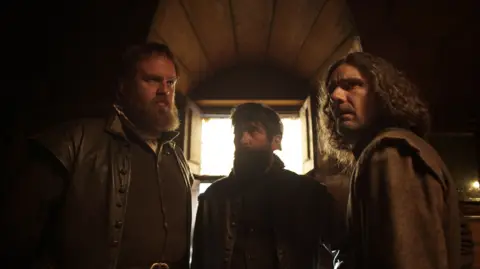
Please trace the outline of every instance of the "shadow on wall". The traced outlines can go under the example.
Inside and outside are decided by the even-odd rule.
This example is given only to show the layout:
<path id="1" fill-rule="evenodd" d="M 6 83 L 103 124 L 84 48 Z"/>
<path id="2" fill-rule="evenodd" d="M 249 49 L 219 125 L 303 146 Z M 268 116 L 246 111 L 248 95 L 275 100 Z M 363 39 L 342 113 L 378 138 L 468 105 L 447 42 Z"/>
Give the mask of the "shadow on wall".
<path id="1" fill-rule="evenodd" d="M 298 100 L 306 98 L 313 88 L 308 79 L 302 78 L 293 73 L 274 66 L 264 65 L 245 65 L 238 66 L 218 72 L 216 75 L 201 83 L 197 87 L 193 89 L 189 95 L 193 100 L 208 99 L 224 99 L 228 100 L 233 99 L 293 99 Z"/>

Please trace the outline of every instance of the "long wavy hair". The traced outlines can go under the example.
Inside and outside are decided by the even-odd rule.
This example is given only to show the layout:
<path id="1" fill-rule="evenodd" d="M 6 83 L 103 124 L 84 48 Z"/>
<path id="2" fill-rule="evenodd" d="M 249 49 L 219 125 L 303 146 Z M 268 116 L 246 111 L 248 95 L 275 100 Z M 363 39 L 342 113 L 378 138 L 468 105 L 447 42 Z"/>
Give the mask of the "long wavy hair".
<path id="1" fill-rule="evenodd" d="M 333 114 L 332 103 L 329 92 L 326 85 L 329 81 L 332 74 L 340 65 L 347 64 L 357 68 L 367 81 L 368 89 L 374 92 L 380 118 L 376 124 L 377 128 L 396 127 L 410 130 L 421 137 L 424 137 L 428 131 L 430 126 L 430 118 L 426 104 L 420 99 L 418 89 L 405 75 L 384 59 L 364 52 L 356 52 L 350 54 L 331 65 L 324 80 L 320 85 L 319 96 L 319 102 L 320 106 L 319 113 L 319 144 L 323 153 L 334 158 L 343 165 L 348 168 L 352 167 L 354 160 L 352 151 L 352 147 L 345 142 L 336 130 L 336 122 Z"/>

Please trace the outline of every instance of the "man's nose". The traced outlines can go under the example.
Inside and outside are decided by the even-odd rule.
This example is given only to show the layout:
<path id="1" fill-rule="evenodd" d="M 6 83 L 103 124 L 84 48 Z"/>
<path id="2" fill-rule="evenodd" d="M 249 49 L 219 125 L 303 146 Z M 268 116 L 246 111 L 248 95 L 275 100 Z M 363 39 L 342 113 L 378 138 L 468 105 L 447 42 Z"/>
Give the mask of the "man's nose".
<path id="1" fill-rule="evenodd" d="M 168 85 L 168 81 L 165 79 L 163 79 L 159 84 L 158 82 L 157 94 L 164 94 L 168 95 L 172 93 L 173 90 Z"/>
<path id="2" fill-rule="evenodd" d="M 251 135 L 247 132 L 243 132 L 242 136 L 240 140 L 240 144 L 245 146 L 246 145 L 250 145 L 251 141 Z"/>
<path id="3" fill-rule="evenodd" d="M 343 88 L 337 86 L 333 91 L 331 94 L 331 99 L 336 103 L 342 103 L 346 101 L 346 97 L 347 93 Z"/>
<path id="4" fill-rule="evenodd" d="M 167 94 L 168 92 L 168 90 L 165 84 L 165 82 L 160 82 L 162 83 L 158 83 L 157 92 L 156 90 L 157 94 Z"/>

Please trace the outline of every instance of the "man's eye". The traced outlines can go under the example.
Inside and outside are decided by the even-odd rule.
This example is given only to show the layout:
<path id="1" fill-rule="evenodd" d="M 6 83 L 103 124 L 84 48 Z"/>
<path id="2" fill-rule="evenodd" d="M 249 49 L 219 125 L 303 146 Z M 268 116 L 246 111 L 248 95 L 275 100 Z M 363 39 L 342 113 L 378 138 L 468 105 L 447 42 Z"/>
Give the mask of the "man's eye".
<path id="1" fill-rule="evenodd" d="M 366 84 L 363 81 L 355 79 L 350 79 L 352 80 L 346 80 L 341 82 L 341 87 L 346 90 L 350 90 L 356 87 L 362 87 Z"/>
<path id="2" fill-rule="evenodd" d="M 250 127 L 249 127 L 247 131 L 251 134 L 258 132 L 258 128 L 254 126 Z"/>
<path id="3" fill-rule="evenodd" d="M 335 89 L 336 87 L 337 89 L 337 84 L 335 83 L 331 83 L 327 86 L 327 90 L 329 94 L 332 94 Z"/>
<path id="4" fill-rule="evenodd" d="M 144 79 L 144 81 L 150 84 L 157 83 L 159 83 L 154 79 Z"/>

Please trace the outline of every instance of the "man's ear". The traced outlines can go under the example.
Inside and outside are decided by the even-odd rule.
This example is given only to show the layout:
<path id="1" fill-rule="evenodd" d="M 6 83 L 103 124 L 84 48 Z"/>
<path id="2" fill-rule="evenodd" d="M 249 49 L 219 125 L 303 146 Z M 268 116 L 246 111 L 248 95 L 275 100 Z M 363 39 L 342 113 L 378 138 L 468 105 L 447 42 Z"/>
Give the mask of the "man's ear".
<path id="1" fill-rule="evenodd" d="M 278 150 L 282 150 L 281 144 L 282 138 L 282 136 L 280 135 L 275 135 L 272 140 L 272 149 L 273 151 Z"/>

